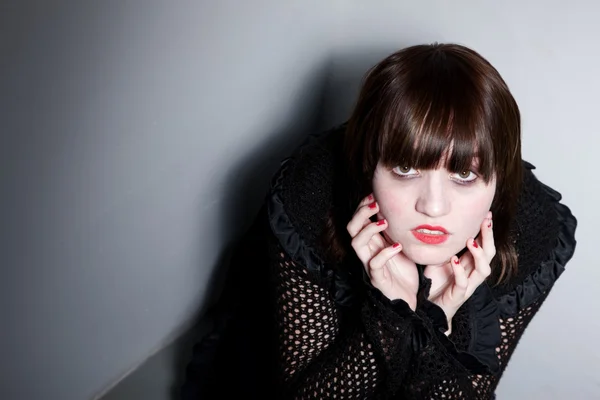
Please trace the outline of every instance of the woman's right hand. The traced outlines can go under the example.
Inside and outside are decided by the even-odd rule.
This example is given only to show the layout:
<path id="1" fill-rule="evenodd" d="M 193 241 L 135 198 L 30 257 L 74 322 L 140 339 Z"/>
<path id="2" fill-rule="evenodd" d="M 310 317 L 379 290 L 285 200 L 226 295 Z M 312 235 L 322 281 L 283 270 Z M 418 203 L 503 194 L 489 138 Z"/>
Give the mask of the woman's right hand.
<path id="1" fill-rule="evenodd" d="M 359 204 L 351 220 L 347 225 L 347 230 L 352 238 L 351 244 L 367 273 L 373 286 L 381 291 L 385 296 L 391 300 L 401 299 L 407 302 L 413 312 L 416 308 L 416 297 L 419 287 L 419 277 L 416 265 L 401 252 L 402 248 L 400 243 L 389 244 L 380 233 L 389 226 L 385 219 L 373 223 L 370 218 L 379 211 L 379 207 L 373 196 L 369 195 Z"/>

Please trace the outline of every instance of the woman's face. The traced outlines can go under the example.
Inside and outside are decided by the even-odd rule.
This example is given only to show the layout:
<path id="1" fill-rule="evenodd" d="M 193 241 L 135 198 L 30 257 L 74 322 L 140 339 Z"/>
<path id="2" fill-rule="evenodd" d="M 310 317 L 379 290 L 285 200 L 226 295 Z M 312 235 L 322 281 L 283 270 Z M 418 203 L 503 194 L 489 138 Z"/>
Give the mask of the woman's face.
<path id="1" fill-rule="evenodd" d="M 426 265 L 438 265 L 446 262 L 465 247 L 467 239 L 476 236 L 484 219 L 488 217 L 496 187 L 495 177 L 487 184 L 477 174 L 476 165 L 469 171 L 462 173 L 452 173 L 444 168 L 432 170 L 416 170 L 409 167 L 397 167 L 390 169 L 379 163 L 376 168 L 372 183 L 374 196 L 379 205 L 378 218 L 386 218 L 389 226 L 383 233 L 390 242 L 400 242 L 407 257 L 416 263 Z"/>

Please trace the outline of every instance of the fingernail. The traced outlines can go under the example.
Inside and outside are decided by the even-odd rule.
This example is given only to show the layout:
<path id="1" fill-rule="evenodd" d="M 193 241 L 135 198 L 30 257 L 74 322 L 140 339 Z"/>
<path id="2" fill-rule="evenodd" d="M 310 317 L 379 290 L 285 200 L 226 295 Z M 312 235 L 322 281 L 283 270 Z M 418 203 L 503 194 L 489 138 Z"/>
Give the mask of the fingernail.
<path id="1" fill-rule="evenodd" d="M 374 199 L 373 195 L 371 194 L 368 196 L 368 200 L 373 201 Z"/>
<path id="2" fill-rule="evenodd" d="M 492 228 L 492 220 L 490 219 L 488 224 L 488 228 Z"/>
<path id="3" fill-rule="evenodd" d="M 386 222 L 386 220 L 384 219 L 377 221 L 377 225 L 379 225 L 380 226 L 385 224 Z"/>
<path id="4" fill-rule="evenodd" d="M 394 243 L 393 246 L 394 249 L 396 249 L 401 246 L 400 245 L 399 243 Z"/>
<path id="5" fill-rule="evenodd" d="M 372 202 L 374 203 L 369 204 L 369 208 L 374 209 L 377 207 L 377 203 L 376 202 Z"/>
<path id="6" fill-rule="evenodd" d="M 455 260 L 454 258 L 454 263 L 458 265 L 459 263 L 459 261 L 457 257 Z"/>
<path id="7" fill-rule="evenodd" d="M 478 245 L 476 241 L 474 239 L 472 245 L 474 246 L 472 247 L 478 248 Z"/>

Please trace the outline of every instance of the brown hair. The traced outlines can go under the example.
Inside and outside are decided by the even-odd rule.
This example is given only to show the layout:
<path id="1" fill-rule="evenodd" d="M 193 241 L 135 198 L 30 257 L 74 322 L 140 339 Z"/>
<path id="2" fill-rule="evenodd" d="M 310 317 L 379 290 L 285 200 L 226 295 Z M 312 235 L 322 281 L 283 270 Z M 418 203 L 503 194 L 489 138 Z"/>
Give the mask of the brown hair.
<path id="1" fill-rule="evenodd" d="M 345 258 L 350 241 L 345 228 L 360 200 L 372 191 L 371 181 L 379 160 L 387 167 L 408 166 L 419 169 L 437 168 L 445 152 L 452 146 L 452 153 L 448 155 L 445 167 L 453 173 L 471 169 L 473 157 L 479 158 L 479 174 L 487 184 L 495 175 L 497 186 L 491 209 L 494 220 L 494 237 L 497 251 L 492 263 L 492 277 L 498 283 L 512 276 L 517 271 L 517 256 L 511 232 L 511 223 L 515 215 L 522 178 L 520 111 L 517 104 L 497 70 L 477 52 L 458 44 L 417 45 L 406 48 L 388 56 L 368 71 L 357 101 L 344 133 L 344 182 L 340 190 L 336 190 L 337 206 L 332 210 L 326 231 L 327 248 L 332 260 L 339 262 Z"/>

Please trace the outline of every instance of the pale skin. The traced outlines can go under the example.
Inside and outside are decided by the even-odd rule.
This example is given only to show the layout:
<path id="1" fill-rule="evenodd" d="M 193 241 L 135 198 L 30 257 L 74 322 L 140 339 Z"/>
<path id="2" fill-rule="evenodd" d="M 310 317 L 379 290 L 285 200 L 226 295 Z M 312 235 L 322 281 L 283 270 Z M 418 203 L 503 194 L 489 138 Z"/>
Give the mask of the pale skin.
<path id="1" fill-rule="evenodd" d="M 380 164 L 376 168 L 373 180 L 373 193 L 361 201 L 346 228 L 352 238 L 352 245 L 369 276 L 372 284 L 391 300 L 400 299 L 405 300 L 413 311 L 416 307 L 416 297 L 419 287 L 418 274 L 415 263 L 425 265 L 424 275 L 432 280 L 429 300 L 440 306 L 445 313 L 450 327 L 452 318 L 460 307 L 468 300 L 475 290 L 491 273 L 490 263 L 495 255 L 492 216 L 490 210 L 496 187 L 495 178 L 486 184 L 477 174 L 476 164 L 468 171 L 453 174 L 444 168 L 420 171 L 407 167 L 387 168 Z M 411 232 L 418 226 L 425 224 L 444 227 L 448 231 L 447 240 L 439 245 L 420 242 Z M 455 255 L 465 248 L 469 249 L 459 258 Z M 372 216 L 376 216 L 377 222 L 372 222 Z"/>

